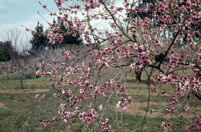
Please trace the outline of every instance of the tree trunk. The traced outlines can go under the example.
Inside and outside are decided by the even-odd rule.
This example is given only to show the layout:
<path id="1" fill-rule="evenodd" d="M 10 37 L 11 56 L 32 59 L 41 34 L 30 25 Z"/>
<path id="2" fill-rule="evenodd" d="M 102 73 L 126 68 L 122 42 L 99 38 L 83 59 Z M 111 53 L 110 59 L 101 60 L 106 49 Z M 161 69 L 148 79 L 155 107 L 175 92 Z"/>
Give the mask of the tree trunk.
<path id="1" fill-rule="evenodd" d="M 6 62 L 7 67 L 6 70 L 6 78 L 8 81 L 9 77 L 9 69 L 8 62 Z"/>
<path id="2" fill-rule="evenodd" d="M 18 75 L 20 83 L 20 89 L 23 89 L 23 81 L 22 74 L 22 70 L 20 66 L 18 66 Z"/>
<path id="3" fill-rule="evenodd" d="M 9 77 L 9 72 L 7 68 L 6 74 L 6 78 L 8 81 Z"/>
<path id="4" fill-rule="evenodd" d="M 141 82 L 141 80 L 142 70 L 138 70 L 140 71 L 135 71 L 135 73 L 137 81 Z"/>
<path id="5" fill-rule="evenodd" d="M 34 66 L 35 74 L 34 73 L 35 79 L 37 79 L 37 75 L 36 74 L 37 70 L 37 66 L 35 62 Z"/>
<path id="6" fill-rule="evenodd" d="M 23 80 L 22 75 L 22 71 L 20 69 L 20 85 L 21 89 L 25 89 L 23 87 Z"/>

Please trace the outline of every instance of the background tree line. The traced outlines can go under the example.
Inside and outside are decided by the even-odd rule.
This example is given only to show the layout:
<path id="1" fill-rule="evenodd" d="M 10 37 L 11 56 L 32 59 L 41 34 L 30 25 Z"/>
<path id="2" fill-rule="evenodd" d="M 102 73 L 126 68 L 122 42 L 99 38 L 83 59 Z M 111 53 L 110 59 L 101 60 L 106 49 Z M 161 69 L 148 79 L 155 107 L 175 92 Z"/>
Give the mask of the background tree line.
<path id="1" fill-rule="evenodd" d="M 37 26 L 35 28 L 36 33 L 34 33 L 32 39 L 31 38 L 30 42 L 32 45 L 32 46 L 31 50 L 37 52 L 37 53 L 43 51 L 53 49 L 62 48 L 71 45 L 80 45 L 82 44 L 82 40 L 79 35 L 77 31 L 76 36 L 73 36 L 73 33 L 69 34 L 65 34 L 70 30 L 68 28 L 67 30 L 63 22 L 58 20 L 58 21 L 53 20 L 52 28 L 56 27 L 56 26 L 60 25 L 61 29 L 58 33 L 63 35 L 63 40 L 60 44 L 58 41 L 54 44 L 52 44 L 50 43 L 48 38 L 47 37 L 48 30 L 44 30 L 43 25 L 38 22 Z"/>
<path id="2" fill-rule="evenodd" d="M 43 25 L 38 22 L 32 35 L 31 39 L 28 37 L 26 33 L 17 28 L 14 28 L 8 29 L 4 32 L 4 36 L 7 40 L 3 42 L 0 41 L 0 62 L 4 62 L 5 66 L 3 67 L 6 67 L 4 73 L 6 72 L 6 78 L 9 79 L 9 74 L 11 74 L 9 67 L 14 67 L 16 74 L 17 72 L 17 77 L 20 81 L 21 89 L 23 89 L 23 79 L 24 79 L 26 75 L 24 74 L 32 74 L 30 73 L 25 73 L 27 72 L 26 68 L 33 64 L 34 68 L 32 71 L 35 76 L 36 77 L 35 73 L 37 69 L 37 65 L 43 58 L 50 60 L 50 56 L 53 62 L 54 61 L 56 56 L 60 56 L 63 50 L 62 49 L 75 47 L 72 45 L 80 45 L 82 44 L 82 40 L 77 32 L 76 36 L 75 37 L 72 33 L 70 34 L 64 34 L 70 29 L 66 29 L 63 22 L 54 20 L 52 24 L 52 28 L 59 26 L 61 27 L 61 29 L 59 33 L 63 35 L 63 40 L 61 43 L 57 42 L 55 44 L 51 44 L 47 36 L 47 35 L 49 31 L 44 29 Z M 53 53 L 55 55 L 49 55 Z M 3 71 L 0 72 L 3 74 Z"/>
<path id="3" fill-rule="evenodd" d="M 73 36 L 73 33 L 69 34 L 66 34 L 67 31 L 69 31 L 69 29 L 66 29 L 63 22 L 54 20 L 53 21 L 52 27 L 55 27 L 59 25 L 61 26 L 61 29 L 59 33 L 63 35 L 64 38 L 63 39 L 62 43 L 56 42 L 54 45 L 50 43 L 48 38 L 47 37 L 48 30 L 45 30 L 42 24 L 39 23 L 41 22 L 38 22 L 35 28 L 35 32 L 33 34 L 32 32 L 32 37 L 29 42 L 30 42 L 31 46 L 30 50 L 29 48 L 29 53 L 37 53 L 53 49 L 56 49 L 74 45 L 80 45 L 82 44 L 82 40 L 79 35 L 77 31 L 76 34 L 76 36 Z M 14 46 L 11 41 L 7 40 L 8 41 L 2 42 L 0 40 L 0 61 L 9 61 L 11 58 L 11 56 L 9 52 L 10 49 L 16 49 L 16 45 Z M 18 52 L 20 51 L 16 51 L 14 52 Z"/>

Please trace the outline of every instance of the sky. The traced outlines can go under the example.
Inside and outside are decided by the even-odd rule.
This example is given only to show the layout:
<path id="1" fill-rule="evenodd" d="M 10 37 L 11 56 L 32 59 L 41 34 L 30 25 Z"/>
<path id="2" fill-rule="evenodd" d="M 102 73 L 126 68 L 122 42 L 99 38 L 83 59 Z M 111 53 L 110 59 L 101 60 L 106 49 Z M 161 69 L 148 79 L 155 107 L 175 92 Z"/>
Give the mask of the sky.
<path id="1" fill-rule="evenodd" d="M 39 11 L 42 16 L 51 23 L 52 23 L 53 19 L 53 17 L 49 16 L 49 12 L 44 9 L 43 8 L 39 3 L 39 0 L 0 0 L 0 41 L 6 41 L 5 32 L 8 31 L 9 28 L 19 28 L 23 31 L 25 32 L 25 28 L 21 26 L 23 25 L 31 29 L 34 29 L 36 26 L 38 21 L 43 24 L 46 30 L 48 28 L 48 24 L 47 23 L 37 12 Z M 46 7 L 53 12 L 58 12 L 58 10 L 54 2 L 54 0 L 40 0 L 41 3 L 48 6 Z M 105 23 L 101 21 L 97 22 L 91 22 L 95 25 L 97 25 L 102 28 L 106 25 L 103 24 Z M 117 2 L 117 5 L 121 6 L 120 0 L 116 0 L 115 2 Z M 31 35 L 29 32 L 29 36 L 31 39 Z M 108 28 L 108 27 L 109 26 L 105 27 Z"/>
<path id="2" fill-rule="evenodd" d="M 34 28 L 39 20 L 45 27 L 47 27 L 47 23 L 46 22 L 37 12 L 39 11 L 41 15 L 51 22 L 53 18 L 49 16 L 47 11 L 43 9 L 39 3 L 39 0 L 0 0 L 0 31 L 3 30 L 3 31 L 8 29 L 9 28 L 14 28 L 18 27 L 19 28 L 24 28 L 20 25 L 23 25 L 29 28 L 34 29 Z M 40 0 L 42 4 L 43 3 L 46 4 L 48 8 L 52 11 L 57 11 L 57 9 L 53 1 L 54 0 Z M 4 40 L 5 39 L 1 33 L 0 36 L 0 41 Z"/>

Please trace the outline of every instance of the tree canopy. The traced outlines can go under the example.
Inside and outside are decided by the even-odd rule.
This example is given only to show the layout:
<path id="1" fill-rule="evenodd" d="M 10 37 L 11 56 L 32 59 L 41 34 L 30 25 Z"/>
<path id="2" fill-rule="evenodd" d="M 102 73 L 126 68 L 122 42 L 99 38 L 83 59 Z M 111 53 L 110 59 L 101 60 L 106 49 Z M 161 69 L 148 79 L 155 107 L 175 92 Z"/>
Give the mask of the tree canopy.
<path id="1" fill-rule="evenodd" d="M 37 26 L 35 27 L 35 31 L 36 32 L 32 33 L 33 37 L 30 41 L 30 42 L 32 45 L 32 50 L 36 52 L 40 52 L 45 50 L 48 45 L 48 41 L 49 42 L 47 38 L 44 33 L 43 25 L 38 22 Z"/>
<path id="2" fill-rule="evenodd" d="M 10 42 L 0 42 L 0 61 L 9 61 L 11 58 L 7 47 L 10 46 L 9 43 Z"/>
<path id="3" fill-rule="evenodd" d="M 65 26 L 63 21 L 57 20 L 57 22 L 54 18 L 52 26 L 52 31 L 56 33 L 56 32 L 61 35 L 62 35 L 62 41 L 58 42 L 60 41 L 58 40 L 57 39 L 53 45 L 51 44 L 47 46 L 54 49 L 56 48 L 63 47 L 64 47 L 68 45 L 81 45 L 82 43 L 82 38 L 81 40 L 79 33 L 77 31 L 73 31 L 72 33 L 71 29 L 67 29 Z M 56 31 L 56 27 L 57 28 L 59 27 L 60 30 L 58 31 Z M 46 32 L 49 32 L 50 31 L 51 33 L 51 29 L 48 29 L 50 30 Z"/>
<path id="4" fill-rule="evenodd" d="M 58 20 L 57 23 L 54 19 L 52 25 L 52 28 L 45 31 L 44 30 L 43 25 L 38 22 L 37 26 L 35 28 L 35 32 L 32 32 L 33 37 L 32 38 L 30 41 L 30 42 L 32 45 L 32 51 L 39 52 L 50 49 L 54 49 L 64 47 L 68 45 L 78 45 L 82 44 L 82 39 L 80 37 L 79 33 L 77 31 L 71 32 L 71 30 L 66 28 L 63 22 Z M 55 29 L 58 27 L 60 27 L 60 31 L 56 32 L 61 35 L 62 35 L 62 41 L 56 40 L 52 45 L 48 38 L 49 33 L 51 32 L 55 32 Z"/>

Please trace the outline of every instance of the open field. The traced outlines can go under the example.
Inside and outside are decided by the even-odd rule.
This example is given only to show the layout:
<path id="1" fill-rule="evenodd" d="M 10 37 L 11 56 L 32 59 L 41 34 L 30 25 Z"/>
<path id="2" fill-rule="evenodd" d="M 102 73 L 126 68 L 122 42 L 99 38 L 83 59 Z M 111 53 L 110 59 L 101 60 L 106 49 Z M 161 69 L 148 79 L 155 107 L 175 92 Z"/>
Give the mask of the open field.
<path id="1" fill-rule="evenodd" d="M 39 125 L 42 120 L 50 119 L 54 116 L 57 115 L 58 107 L 62 100 L 56 99 L 51 95 L 56 91 L 52 87 L 50 81 L 44 79 L 38 78 L 40 79 L 28 79 L 24 81 L 25 90 L 19 90 L 19 84 L 18 80 L 6 80 L 4 79 L 0 80 L 0 131 L 5 132 L 36 132 L 45 131 L 50 132 L 61 131 L 65 131 L 63 122 L 59 122 L 50 124 L 47 128 L 43 128 Z M 110 102 L 110 106 L 108 111 L 106 114 L 109 119 L 116 122 L 110 122 L 114 130 L 118 132 L 138 131 L 141 125 L 144 114 L 146 110 L 147 90 L 145 84 L 136 82 L 134 78 L 128 76 L 126 85 L 127 89 L 125 93 L 132 96 L 134 101 L 128 108 L 121 117 L 121 112 L 117 111 L 114 105 L 116 100 L 115 99 Z M 189 123 L 192 116 L 194 115 L 201 116 L 201 108 L 199 100 L 191 97 L 189 101 L 189 105 L 192 106 L 192 114 L 186 116 L 186 120 L 179 120 L 179 110 L 176 117 L 165 113 L 165 107 L 168 102 L 168 96 L 161 96 L 158 92 L 151 95 L 150 109 L 155 109 L 155 113 L 154 111 L 153 114 L 148 114 L 145 126 L 143 131 L 156 132 L 164 131 L 160 126 L 162 121 L 167 121 L 173 123 L 172 131 L 176 132 L 182 131 L 179 127 Z M 83 126 L 80 124 L 76 124 L 72 127 L 72 131 L 79 132 L 83 130 Z M 35 94 L 38 93 L 41 95 L 46 94 L 46 99 L 35 99 Z M 116 116 L 123 119 L 122 121 L 116 120 Z M 97 101 L 102 101 L 103 99 L 101 98 Z"/>

